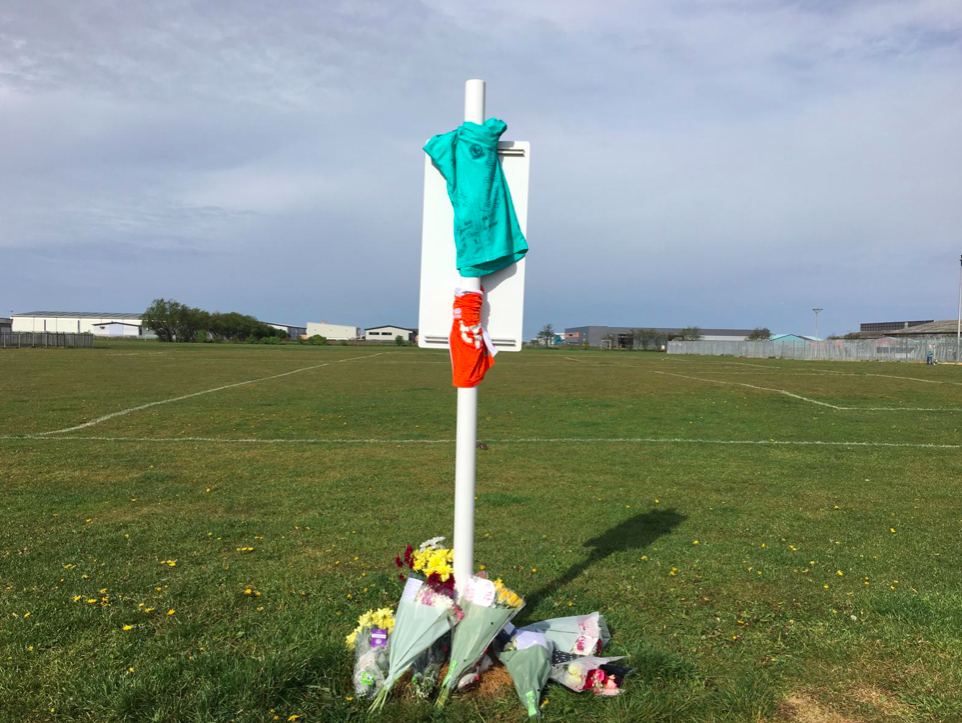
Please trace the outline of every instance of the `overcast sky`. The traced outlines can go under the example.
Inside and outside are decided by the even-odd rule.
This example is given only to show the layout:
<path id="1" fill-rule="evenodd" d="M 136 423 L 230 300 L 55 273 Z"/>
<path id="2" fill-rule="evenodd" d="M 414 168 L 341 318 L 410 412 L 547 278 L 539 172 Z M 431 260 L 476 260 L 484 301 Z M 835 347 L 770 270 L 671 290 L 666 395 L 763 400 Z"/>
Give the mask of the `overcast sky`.
<path id="1" fill-rule="evenodd" d="M 770 327 L 773 331 L 812 333 L 814 306 L 824 307 L 821 332 L 847 332 L 866 320 L 954 318 L 962 240 L 962 7 L 957 0 L 908 0 L 900 2 L 685 0 L 591 3 L 567 0 L 250 2 L 4 0 L 0 13 L 0 313 L 45 310 L 137 312 L 159 295 L 212 310 L 237 310 L 275 322 L 416 325 L 424 139 L 461 123 L 465 79 L 488 80 L 488 115 L 506 120 L 506 138 L 532 142 L 526 335 L 544 325 Z"/>

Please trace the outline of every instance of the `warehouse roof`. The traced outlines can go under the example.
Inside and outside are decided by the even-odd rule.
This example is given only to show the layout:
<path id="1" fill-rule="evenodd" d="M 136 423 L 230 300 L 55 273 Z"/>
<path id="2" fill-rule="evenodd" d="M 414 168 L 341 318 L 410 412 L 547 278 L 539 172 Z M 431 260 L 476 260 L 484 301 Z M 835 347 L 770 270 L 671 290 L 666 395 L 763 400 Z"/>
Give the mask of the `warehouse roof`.
<path id="1" fill-rule="evenodd" d="M 12 317 L 46 317 L 50 318 L 55 317 L 92 318 L 124 318 L 139 319 L 143 317 L 143 313 L 119 313 L 97 312 L 76 312 L 54 311 L 33 311 L 28 312 L 13 314 Z"/>
<path id="2" fill-rule="evenodd" d="M 403 330 L 408 331 L 415 332 L 418 330 L 412 328 L 400 326 L 400 325 L 387 324 L 385 325 L 366 327 L 367 331 L 386 328 L 394 328 Z"/>
<path id="3" fill-rule="evenodd" d="M 925 335 L 948 334 L 956 334 L 958 327 L 958 319 L 952 319 L 950 320 L 939 320 L 906 328 L 888 331 L 887 334 L 893 336 L 912 336 Z"/>

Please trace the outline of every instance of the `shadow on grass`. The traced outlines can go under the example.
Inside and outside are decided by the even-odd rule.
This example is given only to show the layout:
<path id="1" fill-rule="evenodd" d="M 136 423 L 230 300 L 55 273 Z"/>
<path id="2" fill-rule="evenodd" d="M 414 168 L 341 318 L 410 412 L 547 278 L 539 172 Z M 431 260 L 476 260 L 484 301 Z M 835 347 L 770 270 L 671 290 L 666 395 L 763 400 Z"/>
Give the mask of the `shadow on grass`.
<path id="1" fill-rule="evenodd" d="M 533 611 L 539 603 L 570 583 L 593 565 L 616 553 L 644 549 L 660 537 L 669 533 L 687 518 L 671 509 L 665 509 L 636 514 L 594 538 L 587 540 L 582 546 L 590 550 L 588 556 L 582 561 L 573 565 L 560 577 L 549 582 L 525 597 L 526 607 Z"/>

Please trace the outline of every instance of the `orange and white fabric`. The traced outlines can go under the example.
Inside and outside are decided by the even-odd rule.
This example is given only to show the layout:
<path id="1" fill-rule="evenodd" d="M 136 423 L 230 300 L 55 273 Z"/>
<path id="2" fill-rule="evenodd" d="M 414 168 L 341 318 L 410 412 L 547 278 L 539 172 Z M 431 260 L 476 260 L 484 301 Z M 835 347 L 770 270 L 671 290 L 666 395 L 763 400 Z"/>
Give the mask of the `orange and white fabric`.
<path id="1" fill-rule="evenodd" d="M 487 333 L 481 325 L 481 311 L 484 298 L 484 291 L 471 291 L 458 288 L 455 292 L 453 308 L 453 323 L 449 341 L 453 374 L 453 386 L 461 388 L 469 388 L 477 386 L 483 379 L 487 371 L 494 363 L 494 358 L 497 352 Z"/>

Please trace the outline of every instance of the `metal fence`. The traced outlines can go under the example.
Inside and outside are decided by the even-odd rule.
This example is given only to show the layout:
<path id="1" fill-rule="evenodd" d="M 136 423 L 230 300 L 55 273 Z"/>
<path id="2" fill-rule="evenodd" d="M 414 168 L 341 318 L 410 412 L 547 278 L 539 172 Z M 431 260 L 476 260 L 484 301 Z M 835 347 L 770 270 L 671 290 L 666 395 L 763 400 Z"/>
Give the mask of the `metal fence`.
<path id="1" fill-rule="evenodd" d="M 927 354 L 931 351 L 936 362 L 960 362 L 956 338 L 934 337 L 933 338 L 844 340 L 829 340 L 818 342 L 794 341 L 669 341 L 667 348 L 668 354 L 687 354 L 752 358 L 777 358 L 807 360 L 857 361 L 885 361 L 926 362 Z"/>
<path id="2" fill-rule="evenodd" d="M 94 335 L 86 333 L 34 332 L 2 332 L 0 336 L 0 349 L 13 348 L 55 348 L 94 347 Z"/>

